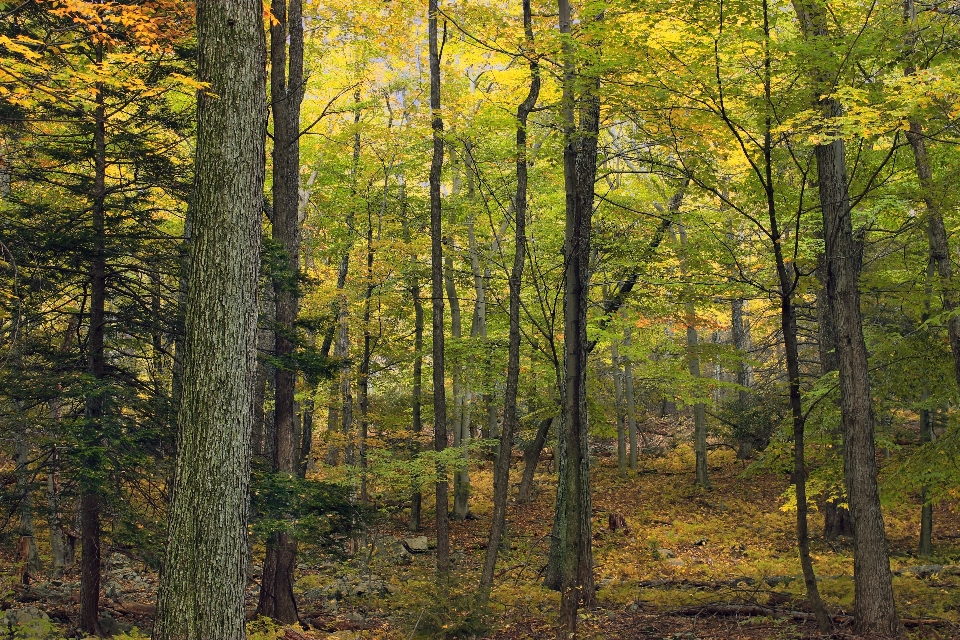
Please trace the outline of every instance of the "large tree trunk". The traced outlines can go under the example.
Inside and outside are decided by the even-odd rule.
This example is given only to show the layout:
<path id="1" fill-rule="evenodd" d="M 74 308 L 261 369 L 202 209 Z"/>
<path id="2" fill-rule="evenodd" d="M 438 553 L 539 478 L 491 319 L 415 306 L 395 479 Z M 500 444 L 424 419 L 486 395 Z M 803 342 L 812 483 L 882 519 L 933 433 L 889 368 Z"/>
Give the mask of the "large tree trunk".
<path id="1" fill-rule="evenodd" d="M 586 381 L 588 347 L 586 325 L 590 277 L 590 247 L 599 124 L 599 76 L 590 77 L 581 99 L 579 128 L 576 121 L 576 89 L 578 72 L 573 44 L 569 40 L 571 32 L 571 8 L 568 0 L 558 0 L 560 32 L 563 36 L 563 77 L 562 112 L 564 131 L 564 180 L 566 195 L 566 213 L 564 255 L 564 368 L 559 446 L 559 477 L 550 558 L 546 579 L 547 584 L 561 592 L 560 617 L 560 637 L 565 638 L 576 634 L 578 608 L 582 605 L 592 606 L 595 601 L 592 567 L 592 552 L 590 468 Z"/>
<path id="2" fill-rule="evenodd" d="M 275 303 L 275 356 L 274 441 L 273 472 L 293 476 L 297 474 L 299 453 L 297 416 L 295 406 L 296 368 L 293 359 L 298 308 L 298 288 L 300 237 L 300 161 L 299 142 L 300 110 L 304 89 L 303 66 L 303 28 L 301 0 L 272 0 L 271 11 L 274 17 L 270 30 L 270 57 L 271 101 L 274 123 L 272 160 L 273 164 L 272 180 L 273 206 L 272 228 L 273 240 L 283 249 L 285 261 L 282 272 L 274 275 L 273 284 Z M 297 543 L 290 531 L 279 531 L 271 534 L 267 542 L 257 613 L 286 624 L 297 622 L 298 614 L 293 589 Z"/>
<path id="3" fill-rule="evenodd" d="M 507 371 L 505 388 L 503 422 L 494 469 L 494 482 L 493 511 L 489 540 L 480 585 L 481 598 L 486 601 L 493 583 L 494 573 L 501 540 L 506 526 L 506 511 L 513 440 L 518 424 L 517 400 L 519 383 L 521 330 L 520 325 L 521 288 L 526 254 L 527 189 L 528 185 L 527 128 L 528 116 L 535 106 L 539 95 L 540 81 L 539 66 L 536 57 L 531 57 L 529 64 L 531 79 L 528 94 L 517 110 L 516 157 L 517 185 L 513 203 L 515 212 L 514 259 L 509 280 L 509 337 Z M 523 0 L 523 19 L 528 55 L 532 56 L 533 40 L 531 0 Z"/>
<path id="4" fill-rule="evenodd" d="M 191 249 L 188 298 L 185 313 L 184 388 L 178 418 L 179 444 L 166 554 L 159 591 L 154 640 L 244 640 L 245 555 L 257 317 L 257 295 L 264 174 L 264 150 L 266 111 L 264 74 L 266 59 L 262 3 L 249 0 L 200 1 L 197 5 L 198 79 L 209 84 L 209 91 L 199 93 L 194 196 L 194 237 Z"/>
<path id="5" fill-rule="evenodd" d="M 437 452 L 443 451 L 447 445 L 446 394 L 445 386 L 443 268 L 441 181 L 444 147 L 440 95 L 440 62 L 437 24 L 438 0 L 428 0 L 428 23 L 430 86 L 430 106 L 432 114 L 433 150 L 429 180 L 431 224 L 432 336 L 433 373 L 434 445 Z M 448 499 L 449 487 L 446 468 L 438 463 L 436 488 L 437 577 L 442 590 L 446 590 L 449 579 L 450 563 L 450 542 L 449 538 Z"/>
<path id="6" fill-rule="evenodd" d="M 896 612 L 886 537 L 878 490 L 874 435 L 874 417 L 871 399 L 867 351 L 863 335 L 858 284 L 861 266 L 862 245 L 854 239 L 845 158 L 845 145 L 842 138 L 815 147 L 825 243 L 826 288 L 830 309 L 836 326 L 843 436 L 844 477 L 854 532 L 855 632 L 904 638 L 904 630 Z M 828 43 L 830 34 L 825 6 L 808 0 L 793 0 L 805 38 Z M 840 103 L 830 97 L 816 100 L 825 118 L 838 118 L 842 113 Z M 829 95 L 833 89 L 827 70 L 816 71 L 814 92 L 818 96 Z"/>

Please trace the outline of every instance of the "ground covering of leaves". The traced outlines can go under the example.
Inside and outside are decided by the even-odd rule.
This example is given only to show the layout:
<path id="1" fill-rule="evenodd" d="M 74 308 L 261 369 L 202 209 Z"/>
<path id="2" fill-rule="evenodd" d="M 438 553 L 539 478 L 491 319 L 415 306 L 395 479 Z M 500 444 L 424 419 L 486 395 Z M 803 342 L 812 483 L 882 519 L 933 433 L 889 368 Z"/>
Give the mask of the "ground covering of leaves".
<path id="1" fill-rule="evenodd" d="M 619 477 L 612 442 L 595 442 L 594 491 L 594 554 L 599 606 L 581 614 L 581 638 L 696 640 L 820 638 L 813 623 L 782 612 L 807 612 L 794 541 L 795 513 L 783 509 L 790 478 L 767 471 L 755 473 L 724 448 L 710 452 L 711 491 L 693 487 L 693 454 L 687 446 L 668 447 L 643 456 L 638 472 Z M 250 636 L 253 640 L 327 638 L 491 638 L 499 640 L 554 637 L 558 595 L 539 584 L 547 553 L 554 490 L 549 460 L 541 463 L 535 502 L 509 509 L 509 532 L 488 611 L 478 611 L 473 601 L 488 534 L 492 489 L 488 461 L 473 464 L 471 506 L 475 519 L 451 523 L 453 575 L 448 598 L 441 597 L 434 582 L 433 549 L 411 554 L 401 541 L 415 535 L 407 531 L 407 512 L 385 505 L 380 521 L 368 531 L 349 558 L 304 558 L 297 585 L 303 627 L 280 628 L 263 621 L 250 623 Z M 912 638 L 960 638 L 960 517 L 954 504 L 938 504 L 934 528 L 935 557 L 922 559 L 914 557 L 920 510 L 914 501 L 886 509 L 899 611 Z M 77 620 L 78 576 L 22 587 L 5 575 L 0 637 L 66 637 Z M 132 628 L 149 629 L 157 578 L 133 558 L 117 552 L 106 555 L 103 606 L 107 624 L 122 638 L 140 638 Z M 852 638 L 844 624 L 853 604 L 851 541 L 825 542 L 821 534 L 822 516 L 811 515 L 814 561 L 823 595 L 840 624 L 834 638 Z M 27 609 L 38 620 L 36 635 L 30 635 L 14 618 Z M 715 605 L 740 605 L 742 615 L 729 615 Z M 431 547 L 433 522 L 427 519 L 422 531 Z M 247 608 L 255 608 L 257 586 L 250 586 Z"/>

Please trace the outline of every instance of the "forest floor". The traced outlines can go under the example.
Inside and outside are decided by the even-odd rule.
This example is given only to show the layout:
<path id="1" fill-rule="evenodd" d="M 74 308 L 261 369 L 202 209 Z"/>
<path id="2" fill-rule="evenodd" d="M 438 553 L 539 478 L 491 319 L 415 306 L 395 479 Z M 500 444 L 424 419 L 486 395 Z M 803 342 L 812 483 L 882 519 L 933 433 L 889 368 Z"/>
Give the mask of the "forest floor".
<path id="1" fill-rule="evenodd" d="M 712 491 L 693 487 L 693 453 L 685 445 L 641 457 L 638 471 L 619 477 L 613 442 L 599 441 L 593 470 L 594 556 L 599 606 L 581 613 L 581 638 L 700 640 L 821 638 L 809 615 L 794 542 L 795 511 L 785 510 L 790 476 L 768 470 L 754 471 L 723 447 L 709 453 Z M 500 640 L 555 637 L 559 596 L 540 584 L 547 554 L 554 486 L 549 462 L 541 462 L 535 502 L 508 510 L 509 532 L 488 611 L 478 611 L 473 602 L 487 541 L 492 498 L 489 462 L 471 466 L 471 509 L 476 518 L 451 523 L 453 573 L 448 599 L 441 598 L 434 582 L 433 521 L 425 520 L 420 534 L 407 531 L 408 512 L 386 509 L 351 558 L 304 557 L 296 586 L 303 628 L 280 628 L 258 621 L 249 626 L 253 640 L 325 638 L 488 638 Z M 918 558 L 915 553 L 920 508 L 914 503 L 890 506 L 885 510 L 898 608 L 912 638 L 960 638 L 960 515 L 956 504 L 940 503 L 935 511 L 934 558 Z M 12 586 L 11 575 L 2 575 L 0 638 L 67 637 L 76 622 L 79 576 L 68 574 L 64 580 Z M 113 632 L 149 630 L 157 577 L 134 558 L 116 552 L 104 554 L 104 627 Z M 853 594 L 851 541 L 824 542 L 821 514 L 811 513 L 812 554 L 821 592 L 839 624 L 833 638 L 848 638 Z M 427 550 L 411 554 L 402 543 L 405 538 L 412 549 L 426 541 Z M 248 594 L 248 608 L 256 607 L 256 584 Z M 38 633 L 27 635 L 32 624 Z"/>

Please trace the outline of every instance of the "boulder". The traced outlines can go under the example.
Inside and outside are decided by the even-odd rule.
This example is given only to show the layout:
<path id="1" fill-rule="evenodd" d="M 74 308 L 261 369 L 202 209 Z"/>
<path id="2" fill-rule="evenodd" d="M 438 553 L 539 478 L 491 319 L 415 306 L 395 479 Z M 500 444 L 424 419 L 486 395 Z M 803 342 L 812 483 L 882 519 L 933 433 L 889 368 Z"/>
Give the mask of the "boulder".
<path id="1" fill-rule="evenodd" d="M 412 553 L 426 553 L 429 549 L 429 542 L 427 536 L 415 536 L 417 537 L 406 538 L 403 542 L 406 550 Z"/>

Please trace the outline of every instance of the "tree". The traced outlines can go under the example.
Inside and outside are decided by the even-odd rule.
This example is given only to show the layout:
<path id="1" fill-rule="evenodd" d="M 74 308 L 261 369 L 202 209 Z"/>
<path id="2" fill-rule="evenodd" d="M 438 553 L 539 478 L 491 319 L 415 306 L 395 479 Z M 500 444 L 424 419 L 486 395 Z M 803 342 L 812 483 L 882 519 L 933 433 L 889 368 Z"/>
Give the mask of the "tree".
<path id="1" fill-rule="evenodd" d="M 843 115 L 839 101 L 829 95 L 832 88 L 828 69 L 820 69 L 813 74 L 816 103 L 825 119 L 829 141 L 815 146 L 821 211 L 823 219 L 827 295 L 837 334 L 843 437 L 844 476 L 854 533 L 855 626 L 859 633 L 873 633 L 894 637 L 904 637 L 904 629 L 896 613 L 886 535 L 879 497 L 874 438 L 874 413 L 871 399 L 867 349 L 864 341 L 858 284 L 862 263 L 862 245 L 854 237 L 848 188 L 844 138 L 835 129 L 830 131 L 831 121 Z M 819 3 L 795 0 L 793 4 L 805 38 L 830 45 L 830 33 L 826 8 Z M 828 48 L 829 60 L 838 55 Z"/>
<path id="2" fill-rule="evenodd" d="M 561 426 L 559 440 L 559 478 L 548 573 L 545 582 L 561 592 L 560 622 L 561 638 L 576 633 L 578 611 L 581 604 L 592 605 L 595 598 L 593 583 L 589 438 L 586 389 L 588 344 L 586 326 L 590 278 L 590 247 L 600 115 L 599 80 L 598 70 L 594 69 L 592 77 L 578 70 L 576 52 L 571 33 L 571 5 L 565 0 L 559 0 L 559 28 L 562 40 L 563 78 L 561 111 L 564 130 L 564 182 L 566 201 L 564 256 L 564 342 Z M 580 96 L 579 125 L 577 119 L 576 88 L 581 81 L 585 84 L 584 95 Z"/>
<path id="3" fill-rule="evenodd" d="M 244 639 L 244 600 L 248 489 L 257 321 L 257 289 L 265 159 L 264 154 L 266 117 L 265 78 L 266 51 L 261 3 L 248 0 L 213 2 L 202 0 L 197 4 L 198 78 L 208 86 L 199 94 L 191 255 L 185 323 L 184 388 L 178 419 L 178 448 L 165 563 L 158 595 L 158 609 L 154 637 L 162 640 L 216 638 Z"/>
<path id="4" fill-rule="evenodd" d="M 523 0 L 523 22 L 526 45 L 531 50 L 524 52 L 529 61 L 530 83 L 528 94 L 517 109 L 516 158 L 517 185 L 513 202 L 515 214 L 514 259 L 509 282 L 509 338 L 507 372 L 504 401 L 504 417 L 494 469 L 494 510 L 480 586 L 482 599 L 487 599 L 493 580 L 495 567 L 501 539 L 504 531 L 510 465 L 514 434 L 518 426 L 517 406 L 520 360 L 520 324 L 521 286 L 525 260 L 528 174 L 527 127 L 528 117 L 535 107 L 538 99 L 541 85 L 539 63 L 533 50 L 534 40 L 530 0 Z"/>
<path id="5" fill-rule="evenodd" d="M 274 241 L 283 249 L 284 263 L 273 279 L 275 307 L 275 359 L 273 471 L 294 476 L 299 466 L 298 426 L 294 399 L 297 373 L 294 351 L 296 341 L 300 260 L 300 109 L 305 89 L 303 66 L 304 44 L 302 7 L 300 0 L 276 0 L 270 5 L 274 20 L 270 26 L 271 102 L 273 114 L 273 195 L 271 224 Z M 272 534 L 268 542 L 257 612 L 287 624 L 296 622 L 298 617 L 293 588 L 297 543 L 291 533 L 281 531 Z"/>
<path id="6" fill-rule="evenodd" d="M 444 151 L 443 126 L 440 99 L 440 51 L 437 25 L 438 13 L 437 0 L 428 0 L 428 22 L 430 85 L 430 102 L 433 151 L 429 178 L 432 298 L 432 366 L 435 452 L 442 452 L 447 444 L 444 344 L 443 257 L 441 178 Z M 448 498 L 449 486 L 444 465 L 438 465 L 436 487 L 437 576 L 442 588 L 446 585 L 449 575 L 449 545 Z"/>

